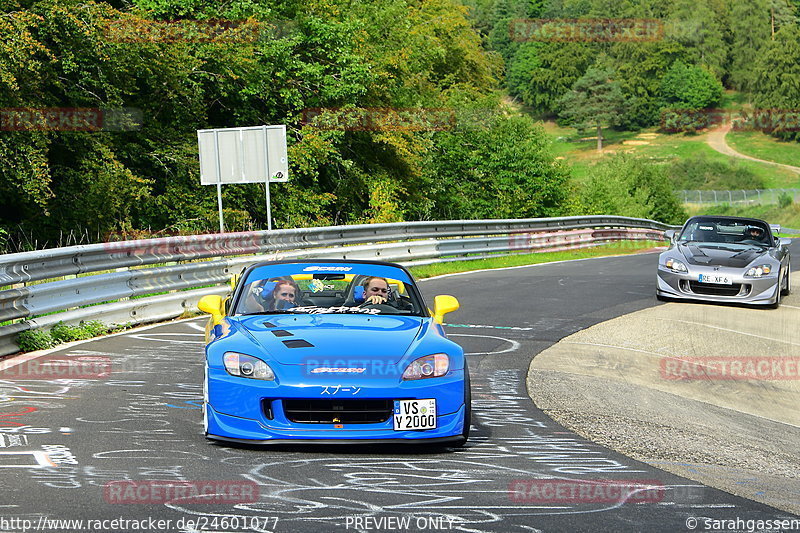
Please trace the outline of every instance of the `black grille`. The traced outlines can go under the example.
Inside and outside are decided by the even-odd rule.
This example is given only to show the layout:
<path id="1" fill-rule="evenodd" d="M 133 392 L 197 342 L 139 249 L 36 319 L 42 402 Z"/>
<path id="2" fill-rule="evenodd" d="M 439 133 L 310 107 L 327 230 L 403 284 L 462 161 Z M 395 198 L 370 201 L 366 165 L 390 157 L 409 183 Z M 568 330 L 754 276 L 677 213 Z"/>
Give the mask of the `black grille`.
<path id="1" fill-rule="evenodd" d="M 283 406 L 284 413 L 288 420 L 298 423 L 321 423 L 325 424 L 338 423 L 383 423 L 391 417 L 393 410 L 393 400 L 387 400 L 377 399 L 371 400 L 283 399 Z"/>
<path id="2" fill-rule="evenodd" d="M 737 296 L 741 291 L 742 285 L 740 284 L 725 285 L 715 284 L 701 283 L 697 281 L 690 281 L 689 284 L 691 291 L 697 294 L 720 296 Z"/>
<path id="3" fill-rule="evenodd" d="M 272 400 L 268 399 L 262 399 L 262 409 L 266 418 L 272 420 L 274 416 L 272 404 Z"/>

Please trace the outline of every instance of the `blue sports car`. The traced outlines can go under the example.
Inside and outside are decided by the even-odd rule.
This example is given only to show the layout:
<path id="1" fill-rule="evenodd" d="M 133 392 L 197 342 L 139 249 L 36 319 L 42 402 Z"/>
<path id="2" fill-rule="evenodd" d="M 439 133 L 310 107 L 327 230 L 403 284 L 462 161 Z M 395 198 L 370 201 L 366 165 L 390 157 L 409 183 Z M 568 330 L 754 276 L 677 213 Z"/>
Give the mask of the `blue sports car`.
<path id="1" fill-rule="evenodd" d="M 300 260 L 258 263 L 244 271 L 229 299 L 208 295 L 199 302 L 199 309 L 210 314 L 205 352 L 204 423 L 207 438 L 254 444 L 394 442 L 463 445 L 469 436 L 471 414 L 469 375 L 463 349 L 446 337 L 441 324 L 445 314 L 458 309 L 458 302 L 453 296 L 437 295 L 433 312 L 428 310 L 410 273 L 400 265 L 376 261 L 336 260 Z"/>

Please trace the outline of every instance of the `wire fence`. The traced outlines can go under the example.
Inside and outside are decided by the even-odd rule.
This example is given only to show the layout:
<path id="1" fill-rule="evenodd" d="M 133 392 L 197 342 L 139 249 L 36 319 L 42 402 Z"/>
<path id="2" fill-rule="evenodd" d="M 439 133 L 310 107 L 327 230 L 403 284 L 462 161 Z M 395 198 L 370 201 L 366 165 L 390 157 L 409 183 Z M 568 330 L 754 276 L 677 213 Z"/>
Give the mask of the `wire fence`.
<path id="1" fill-rule="evenodd" d="M 781 203 L 781 198 L 791 198 L 792 202 L 797 202 L 800 198 L 800 189 L 794 188 L 781 188 L 777 189 L 741 190 L 680 190 L 675 192 L 684 204 L 777 204 Z"/>

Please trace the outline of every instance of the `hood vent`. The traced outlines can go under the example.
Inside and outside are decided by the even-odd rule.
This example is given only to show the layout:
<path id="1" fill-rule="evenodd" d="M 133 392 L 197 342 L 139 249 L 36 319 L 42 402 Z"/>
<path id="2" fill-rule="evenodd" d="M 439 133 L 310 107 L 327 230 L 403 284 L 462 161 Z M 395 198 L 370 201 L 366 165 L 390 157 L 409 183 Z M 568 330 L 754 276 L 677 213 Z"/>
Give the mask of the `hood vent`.
<path id="1" fill-rule="evenodd" d="M 305 340 L 299 339 L 293 339 L 291 340 L 287 340 L 281 341 L 289 348 L 294 348 L 313 347 L 314 345 Z"/>
<path id="2" fill-rule="evenodd" d="M 273 335 L 277 336 L 278 337 L 283 337 L 292 336 L 294 335 L 290 332 L 285 330 L 280 329 L 278 330 L 272 330 Z"/>

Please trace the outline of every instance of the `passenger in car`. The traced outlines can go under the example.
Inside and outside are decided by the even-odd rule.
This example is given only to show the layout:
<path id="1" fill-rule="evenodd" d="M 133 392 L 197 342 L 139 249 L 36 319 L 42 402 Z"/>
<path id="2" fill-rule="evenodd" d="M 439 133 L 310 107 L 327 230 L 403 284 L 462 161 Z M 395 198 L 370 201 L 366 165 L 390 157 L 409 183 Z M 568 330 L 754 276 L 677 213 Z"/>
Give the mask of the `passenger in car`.
<path id="1" fill-rule="evenodd" d="M 263 305 L 265 309 L 269 311 L 276 310 L 288 309 L 292 307 L 296 307 L 300 296 L 300 292 L 298 286 L 293 281 L 282 280 L 277 281 L 272 291 L 263 296 Z"/>

